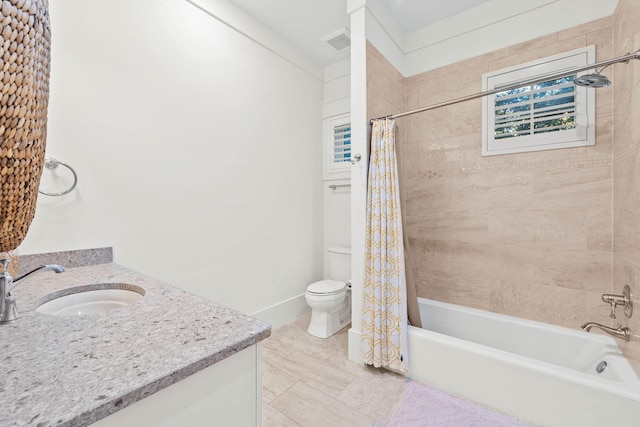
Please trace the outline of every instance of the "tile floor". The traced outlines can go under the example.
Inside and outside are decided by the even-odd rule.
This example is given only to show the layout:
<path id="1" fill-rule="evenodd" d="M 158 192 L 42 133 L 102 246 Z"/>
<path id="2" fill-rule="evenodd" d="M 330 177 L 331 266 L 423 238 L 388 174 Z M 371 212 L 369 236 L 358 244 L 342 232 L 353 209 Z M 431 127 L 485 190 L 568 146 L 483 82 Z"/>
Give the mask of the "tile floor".
<path id="1" fill-rule="evenodd" d="M 385 370 L 379 370 L 359 365 L 347 359 L 347 328 L 327 339 L 321 339 L 310 336 L 306 331 L 309 319 L 309 314 L 273 331 L 271 337 L 262 343 L 262 425 L 269 427 L 320 427 L 361 426 L 370 427 L 377 422 L 386 420 L 402 397 L 406 382 L 404 377 Z"/>
<path id="2" fill-rule="evenodd" d="M 306 315 L 289 324 L 272 331 L 272 335 L 262 344 L 262 425 L 268 427 L 351 427 L 355 426 L 376 427 L 385 425 L 385 421 L 394 426 L 415 425 L 443 426 L 524 427 L 526 424 L 490 409 L 465 401 L 383 369 L 376 369 L 351 362 L 347 357 L 347 345 L 348 327 L 328 339 L 315 338 L 306 332 L 310 315 Z"/>

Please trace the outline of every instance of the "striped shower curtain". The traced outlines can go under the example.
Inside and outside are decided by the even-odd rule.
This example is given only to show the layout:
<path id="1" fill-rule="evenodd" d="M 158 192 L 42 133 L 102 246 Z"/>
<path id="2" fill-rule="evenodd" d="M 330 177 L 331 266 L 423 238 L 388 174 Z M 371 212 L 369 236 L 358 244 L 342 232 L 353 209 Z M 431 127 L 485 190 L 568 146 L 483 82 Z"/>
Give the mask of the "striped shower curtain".
<path id="1" fill-rule="evenodd" d="M 368 180 L 365 261 L 365 274 L 363 290 L 362 343 L 362 354 L 364 363 L 378 367 L 385 367 L 403 372 L 407 371 L 407 312 L 405 266 L 403 248 L 403 237 L 397 168 L 395 150 L 395 120 L 383 119 L 373 122 L 371 138 L 371 149 Z"/>

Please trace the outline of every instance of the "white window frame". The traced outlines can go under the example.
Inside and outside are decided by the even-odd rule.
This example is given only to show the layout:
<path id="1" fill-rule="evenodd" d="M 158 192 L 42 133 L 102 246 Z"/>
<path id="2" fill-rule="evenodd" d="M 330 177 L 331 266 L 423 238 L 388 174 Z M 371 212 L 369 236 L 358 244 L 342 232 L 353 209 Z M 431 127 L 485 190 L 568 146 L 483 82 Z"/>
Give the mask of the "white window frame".
<path id="1" fill-rule="evenodd" d="M 546 150 L 588 146 L 595 145 L 595 90 L 575 85 L 575 92 L 577 109 L 574 129 L 551 132 L 508 138 L 495 139 L 494 135 L 495 117 L 495 95 L 485 96 L 482 103 L 483 125 L 482 155 L 486 156 Z M 566 71 L 595 62 L 595 46 L 591 45 L 553 56 L 484 74 L 482 77 L 483 91 L 492 90 L 498 87 Z"/>
<path id="2" fill-rule="evenodd" d="M 323 139 L 325 147 L 324 152 L 324 180 L 346 179 L 350 178 L 350 161 L 336 162 L 334 160 L 334 128 L 341 126 L 351 124 L 350 114 L 347 113 L 325 119 L 324 132 Z"/>

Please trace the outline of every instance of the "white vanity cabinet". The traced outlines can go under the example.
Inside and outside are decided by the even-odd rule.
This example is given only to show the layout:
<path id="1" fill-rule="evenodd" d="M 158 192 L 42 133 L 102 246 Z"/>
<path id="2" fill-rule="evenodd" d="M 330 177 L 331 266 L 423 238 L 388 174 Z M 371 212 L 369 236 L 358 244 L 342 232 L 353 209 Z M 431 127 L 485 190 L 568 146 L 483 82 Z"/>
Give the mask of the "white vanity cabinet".
<path id="1" fill-rule="evenodd" d="M 134 426 L 138 427 L 215 426 L 261 426 L 261 418 L 260 343 L 251 346 L 137 402 L 93 424 L 92 427 L 113 427 Z"/>

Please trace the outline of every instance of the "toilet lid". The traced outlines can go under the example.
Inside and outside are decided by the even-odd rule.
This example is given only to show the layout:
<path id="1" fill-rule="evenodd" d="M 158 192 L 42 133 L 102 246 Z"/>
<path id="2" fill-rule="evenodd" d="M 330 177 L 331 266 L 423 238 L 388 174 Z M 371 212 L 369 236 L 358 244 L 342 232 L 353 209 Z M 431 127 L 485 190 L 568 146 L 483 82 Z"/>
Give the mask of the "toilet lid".
<path id="1" fill-rule="evenodd" d="M 339 293 L 345 289 L 347 283 L 333 280 L 323 280 L 321 281 L 315 282 L 309 285 L 307 289 L 307 292 L 315 294 L 325 294 L 323 295 Z"/>

